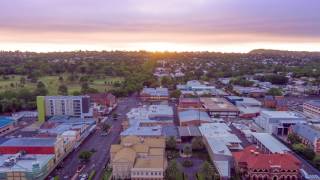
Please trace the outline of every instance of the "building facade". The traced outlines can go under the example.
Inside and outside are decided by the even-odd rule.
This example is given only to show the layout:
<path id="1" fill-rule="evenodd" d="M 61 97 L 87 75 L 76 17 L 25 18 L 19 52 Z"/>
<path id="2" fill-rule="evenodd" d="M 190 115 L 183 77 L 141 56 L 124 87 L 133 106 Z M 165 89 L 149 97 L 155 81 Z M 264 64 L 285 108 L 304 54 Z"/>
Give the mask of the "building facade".
<path id="1" fill-rule="evenodd" d="M 265 154 L 258 149 L 254 146 L 249 146 L 241 151 L 232 153 L 235 160 L 235 166 L 241 177 L 246 180 L 297 180 L 301 179 L 300 176 L 300 169 L 301 165 L 300 161 L 291 154 L 287 153 L 281 154 Z"/>
<path id="2" fill-rule="evenodd" d="M 111 146 L 110 153 L 110 164 L 113 169 L 112 177 L 116 179 L 134 179 L 132 180 L 149 179 L 160 180 L 164 179 L 164 173 L 167 166 L 167 161 L 165 155 L 165 138 L 140 138 L 136 136 L 127 136 L 121 138 L 121 144 L 116 144 Z"/>
<path id="3" fill-rule="evenodd" d="M 90 109 L 90 97 L 88 96 L 38 96 L 37 98 L 38 120 L 42 122 L 45 121 L 46 117 L 60 115 L 65 115 L 84 118 L 87 117 L 92 117 L 92 112 Z"/>
<path id="4" fill-rule="evenodd" d="M 320 100 L 310 100 L 312 101 L 305 102 L 303 105 L 303 112 L 307 115 L 315 118 L 319 118 L 320 116 Z"/>

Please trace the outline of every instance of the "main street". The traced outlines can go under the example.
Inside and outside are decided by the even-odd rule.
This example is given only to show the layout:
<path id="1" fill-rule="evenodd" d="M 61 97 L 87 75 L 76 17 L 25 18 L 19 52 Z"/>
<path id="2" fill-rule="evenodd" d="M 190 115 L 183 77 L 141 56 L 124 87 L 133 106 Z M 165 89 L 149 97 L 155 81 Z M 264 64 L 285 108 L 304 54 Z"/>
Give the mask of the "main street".
<path id="1" fill-rule="evenodd" d="M 73 151 L 62 161 L 58 167 L 49 177 L 53 177 L 57 175 L 62 179 L 79 179 L 78 175 L 86 173 L 90 175 L 90 172 L 95 171 L 96 173 L 94 180 L 101 180 L 103 175 L 105 165 L 106 165 L 109 159 L 109 152 L 111 145 L 118 142 L 120 138 L 121 126 L 122 120 L 126 117 L 126 113 L 133 107 L 137 106 L 139 100 L 134 96 L 126 98 L 119 99 L 117 108 L 114 111 L 118 114 L 118 118 L 115 122 L 111 117 L 107 117 L 106 123 L 109 123 L 112 127 L 109 134 L 105 136 L 100 135 L 103 133 L 100 127 L 98 126 L 97 130 L 90 135 L 78 148 Z M 89 162 L 85 164 L 85 166 L 80 173 L 77 173 L 77 169 L 81 164 L 78 157 L 81 151 L 85 151 L 84 150 L 88 151 L 93 150 L 95 151 L 92 156 Z"/>

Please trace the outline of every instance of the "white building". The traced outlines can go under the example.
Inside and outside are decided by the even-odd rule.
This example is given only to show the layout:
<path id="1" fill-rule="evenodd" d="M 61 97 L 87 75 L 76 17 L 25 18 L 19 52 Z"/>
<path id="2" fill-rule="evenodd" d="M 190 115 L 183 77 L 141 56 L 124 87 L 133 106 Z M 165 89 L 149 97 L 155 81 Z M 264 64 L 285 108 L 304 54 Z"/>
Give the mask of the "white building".
<path id="1" fill-rule="evenodd" d="M 254 119 L 256 124 L 263 128 L 265 132 L 270 133 L 272 133 L 278 135 L 287 135 L 290 126 L 299 123 L 305 123 L 305 118 L 298 114 L 294 112 L 288 111 L 261 111 L 260 116 L 259 116 Z"/>
<path id="2" fill-rule="evenodd" d="M 230 149 L 237 150 L 242 149 L 241 140 L 235 135 L 231 133 L 231 129 L 224 123 L 205 123 L 200 126 L 199 129 L 203 137 L 204 142 L 208 151 L 210 157 L 220 175 L 221 179 L 229 179 L 231 176 L 231 169 L 233 165 L 233 158 Z"/>

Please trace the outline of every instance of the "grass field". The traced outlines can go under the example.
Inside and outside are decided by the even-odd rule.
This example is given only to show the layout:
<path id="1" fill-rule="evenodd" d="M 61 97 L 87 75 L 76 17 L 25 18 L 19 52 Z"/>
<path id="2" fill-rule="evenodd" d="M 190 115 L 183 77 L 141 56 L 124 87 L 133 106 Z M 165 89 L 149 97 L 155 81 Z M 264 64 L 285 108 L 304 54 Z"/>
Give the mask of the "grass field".
<path id="1" fill-rule="evenodd" d="M 72 82 L 67 80 L 67 75 L 62 75 L 62 76 L 64 80 L 62 81 L 59 80 L 59 76 L 47 76 L 39 77 L 39 81 L 42 81 L 46 86 L 49 92 L 49 95 L 56 95 L 57 93 L 58 87 L 62 84 L 63 84 L 67 85 L 69 94 L 71 94 L 75 91 L 80 91 L 81 89 L 81 83 L 77 81 Z M 26 88 L 32 90 L 36 88 L 37 83 L 32 83 L 28 81 L 26 81 L 25 85 L 21 88 L 20 79 L 20 78 L 24 76 L 16 75 L 11 75 L 10 74 L 9 79 L 6 79 L 0 78 L 0 92 L 2 92 L 8 90 L 18 90 L 22 88 Z M 106 77 L 108 76 L 98 79 L 92 79 L 88 82 L 90 87 L 96 89 L 100 92 L 104 92 L 110 90 L 113 86 L 112 84 L 115 82 L 119 82 L 123 81 L 123 78 L 119 77 Z"/>

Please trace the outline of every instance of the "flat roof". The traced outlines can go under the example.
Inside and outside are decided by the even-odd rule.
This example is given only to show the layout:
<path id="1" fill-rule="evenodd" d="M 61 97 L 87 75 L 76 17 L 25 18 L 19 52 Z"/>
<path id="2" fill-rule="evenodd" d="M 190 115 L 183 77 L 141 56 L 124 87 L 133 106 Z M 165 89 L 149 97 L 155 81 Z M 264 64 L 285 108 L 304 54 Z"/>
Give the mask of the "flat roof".
<path id="1" fill-rule="evenodd" d="M 46 155 L 39 155 L 35 154 L 29 155 L 24 155 L 17 159 L 16 163 L 10 166 L 5 165 L 5 160 L 7 160 L 9 158 L 15 156 L 11 154 L 4 154 L 0 156 L 0 171 L 3 172 L 11 172 L 15 171 L 24 172 L 33 172 L 33 165 L 35 164 L 39 164 L 40 168 L 41 169 L 47 165 L 49 161 L 55 157 L 54 154 Z"/>
<path id="2" fill-rule="evenodd" d="M 320 100 L 311 100 L 304 103 L 309 104 L 311 104 L 309 105 L 315 106 L 320 108 Z"/>
<path id="3" fill-rule="evenodd" d="M 209 110 L 212 111 L 238 111 L 238 109 L 231 103 L 225 99 L 223 98 L 216 98 L 212 97 L 210 98 L 200 98 L 201 102 L 202 102 L 204 107 Z"/>
<path id="4" fill-rule="evenodd" d="M 303 118 L 303 117 L 296 113 L 291 111 L 261 111 L 261 115 L 262 114 L 269 116 L 271 118 L 292 118 L 290 119 L 297 118 Z"/>
<path id="5" fill-rule="evenodd" d="M 23 138 L 11 138 L 7 140 L 0 144 L 0 147 L 4 147 L 8 146 L 15 147 L 21 146 L 28 147 L 36 147 L 40 146 L 51 147 L 55 145 L 56 139 L 57 138 L 27 138 L 21 137 Z"/>
<path id="6" fill-rule="evenodd" d="M 178 113 L 179 121 L 182 122 L 186 122 L 194 120 L 198 120 L 207 121 L 209 122 L 212 121 L 210 117 L 207 113 L 208 112 L 205 112 L 193 109 L 189 109 L 187 110 L 179 111 Z"/>
<path id="7" fill-rule="evenodd" d="M 0 116 L 0 128 L 7 126 L 13 123 L 14 122 L 12 118 L 7 116 Z"/>
<path id="8" fill-rule="evenodd" d="M 132 126 L 120 133 L 122 134 L 119 135 L 124 136 L 161 136 L 162 134 L 162 127 L 160 126 L 146 127 Z"/>
<path id="9" fill-rule="evenodd" d="M 267 133 L 258 133 L 252 132 L 252 136 L 271 152 L 274 153 L 282 153 L 290 151 L 290 149 L 288 148 L 274 137 L 271 134 Z"/>

